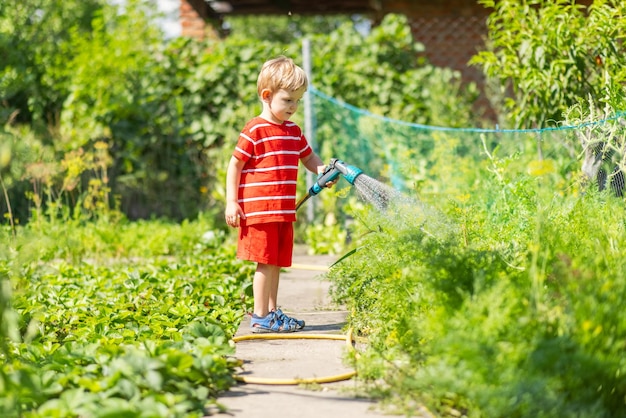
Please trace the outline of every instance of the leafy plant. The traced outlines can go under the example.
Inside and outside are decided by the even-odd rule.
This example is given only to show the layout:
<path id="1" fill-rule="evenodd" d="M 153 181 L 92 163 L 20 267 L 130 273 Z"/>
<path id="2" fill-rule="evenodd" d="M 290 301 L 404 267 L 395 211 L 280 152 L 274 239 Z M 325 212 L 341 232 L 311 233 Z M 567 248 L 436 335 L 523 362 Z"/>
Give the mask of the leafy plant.
<path id="1" fill-rule="evenodd" d="M 0 4 L 0 52 L 3 57 L 0 67 L 0 119 L 2 126 L 8 120 L 29 124 L 35 133 L 50 143 L 50 127 L 56 127 L 67 92 L 66 79 L 56 71 L 66 66 L 67 54 L 73 52 L 65 46 L 71 32 L 87 35 L 90 30 L 91 19 L 105 7 L 106 2 L 99 0 L 55 0 L 45 1 L 38 0 L 26 2 L 7 1 Z"/>
<path id="2" fill-rule="evenodd" d="M 408 415 L 423 406 L 441 416 L 508 416 L 529 417 L 620 416 L 626 391 L 625 364 L 620 354 L 626 331 L 615 307 L 624 302 L 624 261 L 619 250 L 623 244 L 623 201 L 592 189 L 581 195 L 566 179 L 571 169 L 563 147 L 550 148 L 548 155 L 553 163 L 539 166 L 532 133 L 525 138 L 514 133 L 498 134 L 498 140 L 478 132 L 470 139 L 482 142 L 484 151 L 466 153 L 460 142 L 441 134 L 429 158 L 435 158 L 431 174 L 421 180 L 419 194 L 407 194 L 383 212 L 368 210 L 354 213 L 354 217 L 365 231 L 354 244 L 355 251 L 330 270 L 335 300 L 348 304 L 351 326 L 368 340 L 367 350 L 356 360 L 361 380 L 395 412 Z M 558 133 L 564 143 L 576 140 L 564 131 Z M 545 141 L 556 138 L 548 130 Z"/>
<path id="3" fill-rule="evenodd" d="M 510 121 L 515 127 L 545 127 L 562 120 L 565 110 L 590 96 L 600 101 L 600 108 L 605 103 L 611 103 L 615 96 L 606 98 L 602 92 L 609 90 L 620 92 L 617 96 L 623 96 L 623 84 L 626 77 L 624 55 L 624 15 L 626 11 L 624 3 L 607 0 L 595 1 L 587 9 L 581 5 L 567 0 L 549 1 L 540 0 L 504 1 L 480 0 L 481 5 L 494 9 L 488 20 L 488 37 L 487 50 L 479 52 L 471 62 L 482 67 L 486 75 L 498 81 L 499 95 L 505 97 L 504 108 L 508 113 Z"/>
<path id="4" fill-rule="evenodd" d="M 178 225 L 154 222 L 109 224 L 93 222 L 85 226 L 52 224 L 47 228 L 19 228 L 16 239 L 3 241 L 12 252 L 0 254 L 0 309 L 2 314 L 0 384 L 0 410 L 3 416 L 141 416 L 145 414 L 173 417 L 204 416 L 218 394 L 234 383 L 232 373 L 238 362 L 230 357 L 234 349 L 229 340 L 236 330 L 243 315 L 251 307 L 250 282 L 252 267 L 235 260 L 233 246 L 224 244 L 226 236 L 212 228 L 208 217 L 203 218 Z"/>

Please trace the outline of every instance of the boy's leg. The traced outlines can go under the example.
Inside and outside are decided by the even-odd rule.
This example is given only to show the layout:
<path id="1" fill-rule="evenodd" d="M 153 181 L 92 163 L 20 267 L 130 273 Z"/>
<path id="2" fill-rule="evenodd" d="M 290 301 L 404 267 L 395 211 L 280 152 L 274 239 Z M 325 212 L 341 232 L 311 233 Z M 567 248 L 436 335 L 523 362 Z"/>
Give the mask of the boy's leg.
<path id="1" fill-rule="evenodd" d="M 273 305 L 275 309 L 277 296 L 280 267 L 274 265 L 259 263 L 257 263 L 257 267 L 253 281 L 254 307 L 254 313 L 259 317 L 264 317 L 268 315 L 270 311 L 269 307 Z"/>
<path id="2" fill-rule="evenodd" d="M 270 312 L 276 310 L 277 306 L 277 300 L 279 284 L 281 267 L 277 266 L 271 266 L 275 271 L 273 272 L 272 279 L 270 282 L 271 287 L 270 288 L 270 293 L 268 303 L 268 308 Z"/>
<path id="3" fill-rule="evenodd" d="M 291 266 L 292 262 L 293 244 L 293 224 L 289 222 L 277 223 L 277 237 L 276 235 L 277 249 L 275 254 L 276 260 L 276 265 L 271 265 L 276 270 L 273 272 L 268 307 L 269 311 L 276 311 L 278 307 L 277 300 L 280 277 L 281 268 Z"/>
<path id="4" fill-rule="evenodd" d="M 258 262 L 253 281 L 254 307 L 253 312 L 259 317 L 265 317 L 272 311 L 276 311 L 279 282 L 280 269 L 291 265 L 293 245 L 293 224 L 289 222 L 276 222 L 278 223 L 257 224 L 249 226 L 242 226 L 240 230 L 237 256 L 241 259 Z"/>

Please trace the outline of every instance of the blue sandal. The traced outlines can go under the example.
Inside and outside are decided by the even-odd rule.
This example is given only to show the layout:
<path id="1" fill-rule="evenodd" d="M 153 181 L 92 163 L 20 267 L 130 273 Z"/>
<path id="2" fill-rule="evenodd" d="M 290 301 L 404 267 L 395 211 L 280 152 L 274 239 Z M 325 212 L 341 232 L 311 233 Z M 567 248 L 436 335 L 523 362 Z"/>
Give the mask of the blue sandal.
<path id="1" fill-rule="evenodd" d="M 305 321 L 290 317 L 283 313 L 281 309 L 277 308 L 276 307 L 275 313 L 279 320 L 286 323 L 290 324 L 290 326 L 292 326 L 297 330 L 303 329 L 305 326 Z"/>
<path id="2" fill-rule="evenodd" d="M 260 317 L 255 314 L 252 315 L 250 325 L 252 333 L 282 333 L 293 332 L 297 329 L 297 325 L 289 321 L 282 321 L 275 312 L 270 312 L 266 317 Z"/>

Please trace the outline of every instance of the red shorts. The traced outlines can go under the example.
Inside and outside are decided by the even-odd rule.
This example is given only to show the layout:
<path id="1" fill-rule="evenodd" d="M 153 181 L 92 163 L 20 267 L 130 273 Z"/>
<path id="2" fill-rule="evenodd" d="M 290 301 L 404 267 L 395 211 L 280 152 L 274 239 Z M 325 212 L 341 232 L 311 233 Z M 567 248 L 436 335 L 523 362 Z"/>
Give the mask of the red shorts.
<path id="1" fill-rule="evenodd" d="M 283 267 L 289 267 L 292 263 L 293 241 L 293 222 L 271 222 L 240 227 L 237 254 L 237 258 L 244 260 Z"/>

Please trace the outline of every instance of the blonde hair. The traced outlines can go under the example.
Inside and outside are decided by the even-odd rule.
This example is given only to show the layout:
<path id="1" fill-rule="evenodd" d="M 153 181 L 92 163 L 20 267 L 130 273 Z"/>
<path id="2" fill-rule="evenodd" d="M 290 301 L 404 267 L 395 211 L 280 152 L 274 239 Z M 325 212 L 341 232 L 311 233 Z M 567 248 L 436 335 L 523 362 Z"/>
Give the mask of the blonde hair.
<path id="1" fill-rule="evenodd" d="M 279 56 L 264 63 L 257 79 L 257 91 L 260 98 L 261 92 L 265 89 L 275 92 L 281 89 L 292 91 L 308 86 L 307 76 L 303 69 L 296 65 L 293 60 L 284 56 Z"/>

